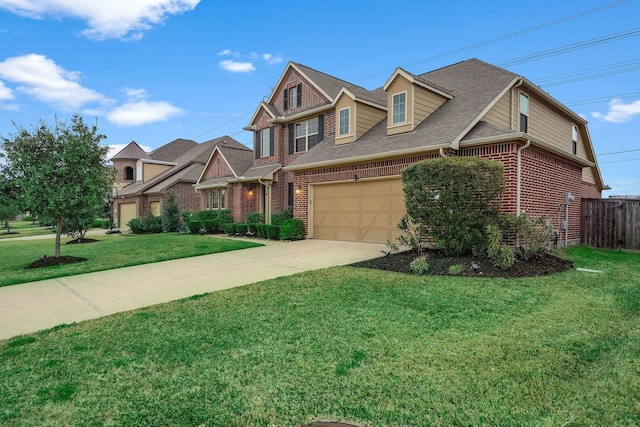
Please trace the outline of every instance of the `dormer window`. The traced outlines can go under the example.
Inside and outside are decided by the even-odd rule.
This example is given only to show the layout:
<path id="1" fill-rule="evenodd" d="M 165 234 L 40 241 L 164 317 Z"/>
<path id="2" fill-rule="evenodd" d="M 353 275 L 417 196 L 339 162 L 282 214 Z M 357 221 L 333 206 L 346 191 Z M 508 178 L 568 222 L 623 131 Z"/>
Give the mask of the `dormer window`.
<path id="1" fill-rule="evenodd" d="M 393 95 L 392 100 L 392 124 L 398 124 L 406 122 L 406 92 L 402 92 Z"/>
<path id="2" fill-rule="evenodd" d="M 297 84 L 299 85 L 284 90 L 283 108 L 285 112 L 290 109 L 294 109 L 302 105 L 302 84 Z"/>
<path id="3" fill-rule="evenodd" d="M 339 136 L 345 136 L 350 134 L 350 108 L 344 108 L 339 110 L 339 133 L 338 131 Z"/>
<path id="4" fill-rule="evenodd" d="M 128 166 L 124 168 L 124 179 L 129 181 L 133 181 L 134 177 L 134 172 L 132 167 Z"/>
<path id="5" fill-rule="evenodd" d="M 521 132 L 528 133 L 529 106 L 529 97 L 524 94 L 520 94 L 520 98 L 519 105 L 520 114 L 519 131 Z"/>

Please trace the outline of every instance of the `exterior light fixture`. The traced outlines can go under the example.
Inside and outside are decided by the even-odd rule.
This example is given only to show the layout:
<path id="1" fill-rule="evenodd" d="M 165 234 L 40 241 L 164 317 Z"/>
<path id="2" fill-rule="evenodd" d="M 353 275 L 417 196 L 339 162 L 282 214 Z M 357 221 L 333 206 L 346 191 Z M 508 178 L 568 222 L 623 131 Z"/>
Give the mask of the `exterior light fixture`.
<path id="1" fill-rule="evenodd" d="M 248 193 L 249 196 L 253 196 L 253 190 L 249 190 Z"/>

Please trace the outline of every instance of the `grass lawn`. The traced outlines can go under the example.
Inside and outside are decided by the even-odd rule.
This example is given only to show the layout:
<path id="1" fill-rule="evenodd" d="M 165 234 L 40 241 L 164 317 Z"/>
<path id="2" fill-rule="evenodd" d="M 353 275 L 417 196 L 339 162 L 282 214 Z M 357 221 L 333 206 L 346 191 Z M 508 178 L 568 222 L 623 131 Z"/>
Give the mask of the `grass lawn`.
<path id="1" fill-rule="evenodd" d="M 514 280 L 415 276 L 349 267 L 339 267 L 287 277 L 19 337 L 0 343 L 0 424 L 10 426 L 85 425 L 188 426 L 295 426 L 318 419 L 350 421 L 365 426 L 499 425 L 506 426 L 638 426 L 640 420 L 640 254 L 572 248 L 567 252 L 579 267 L 604 270 L 604 275 L 572 271 L 558 275 Z"/>
<path id="2" fill-rule="evenodd" d="M 71 238 L 62 238 L 61 255 L 87 258 L 88 261 L 73 264 L 26 270 L 24 267 L 44 255 L 52 256 L 54 252 L 54 239 L 26 240 L 0 242 L 0 286 L 22 283 L 44 279 L 59 277 L 168 260 L 248 248 L 262 245 L 258 243 L 189 234 L 155 234 L 151 235 L 111 234 L 112 235 L 89 236 L 99 241 L 91 243 L 65 245 Z"/>
<path id="3" fill-rule="evenodd" d="M 30 221 L 10 221 L 9 223 L 12 234 L 6 234 L 7 230 L 4 226 L 4 222 L 0 222 L 0 224 L 3 228 L 0 229 L 0 240 L 8 238 L 25 237 L 38 235 L 55 234 L 49 227 L 42 227 L 37 223 L 33 223 Z"/>

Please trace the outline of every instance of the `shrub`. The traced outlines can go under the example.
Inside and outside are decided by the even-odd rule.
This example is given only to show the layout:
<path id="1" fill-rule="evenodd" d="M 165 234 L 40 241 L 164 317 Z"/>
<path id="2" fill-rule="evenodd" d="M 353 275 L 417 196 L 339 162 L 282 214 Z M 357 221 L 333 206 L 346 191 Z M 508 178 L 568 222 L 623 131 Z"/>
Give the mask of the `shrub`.
<path id="1" fill-rule="evenodd" d="M 222 209 L 218 211 L 218 215 L 217 218 L 220 224 L 234 223 L 234 218 L 231 210 L 226 209 Z"/>
<path id="2" fill-rule="evenodd" d="M 274 225 L 281 225 L 282 222 L 288 219 L 292 219 L 293 217 L 293 211 L 292 207 L 285 207 L 287 208 L 282 208 L 277 211 L 277 212 L 272 214 L 271 219 L 271 224 Z"/>
<path id="3" fill-rule="evenodd" d="M 473 157 L 448 157 L 426 160 L 407 167 L 401 172 L 408 218 L 416 225 L 422 238 L 434 242 L 448 254 L 459 255 L 482 252 L 486 246 L 485 226 L 497 222 L 505 186 L 503 167 L 501 163 Z"/>
<path id="4" fill-rule="evenodd" d="M 236 230 L 236 234 L 240 235 L 241 236 L 245 236 L 247 233 L 248 229 L 248 225 L 245 223 L 236 223 L 235 226 Z"/>
<path id="5" fill-rule="evenodd" d="M 502 244 L 502 233 L 499 227 L 494 225 L 489 225 L 486 227 L 487 241 L 488 241 L 487 248 L 487 256 L 492 265 L 499 269 L 506 270 L 510 269 L 515 262 L 515 254 L 511 248 Z"/>
<path id="6" fill-rule="evenodd" d="M 246 216 L 246 223 L 248 224 L 252 224 L 263 223 L 264 221 L 264 215 L 261 213 L 248 213 Z"/>
<path id="7" fill-rule="evenodd" d="M 402 232 L 402 233 L 398 240 L 402 245 L 409 246 L 413 251 L 419 255 L 422 253 L 422 245 L 423 241 L 422 236 L 420 231 L 420 227 L 413 223 L 410 218 L 405 214 L 398 225 L 398 227 Z"/>
<path id="8" fill-rule="evenodd" d="M 145 219 L 147 223 L 147 228 L 149 233 L 162 233 L 163 231 L 163 218 L 159 216 L 150 216 Z"/>
<path id="9" fill-rule="evenodd" d="M 231 223 L 227 223 L 223 224 L 223 228 L 225 233 L 230 236 L 234 236 L 236 233 L 236 224 L 232 222 Z"/>
<path id="10" fill-rule="evenodd" d="M 280 230 L 279 234 L 280 240 L 299 240 L 304 239 L 305 235 L 304 223 L 298 219 L 287 219 L 280 224 Z"/>
<path id="11" fill-rule="evenodd" d="M 218 232 L 220 227 L 219 228 L 219 223 L 218 219 L 209 219 L 211 220 L 207 220 L 203 221 L 203 227 L 206 233 L 210 234 Z"/>
<path id="12" fill-rule="evenodd" d="M 427 261 L 426 257 L 416 257 L 410 264 L 410 268 L 413 273 L 418 274 L 425 274 L 429 272 L 430 266 L 428 262 Z"/>
<path id="13" fill-rule="evenodd" d="M 182 219 L 184 224 L 188 224 L 192 219 L 195 219 L 193 213 L 189 211 L 182 211 L 181 214 Z"/>
<path id="14" fill-rule="evenodd" d="M 195 234 L 200 234 L 203 227 L 201 221 L 192 219 L 188 223 L 188 228 L 190 233 Z"/>
<path id="15" fill-rule="evenodd" d="M 259 224 L 257 223 L 248 223 L 247 226 L 248 234 L 252 236 L 258 236 L 257 228 Z"/>
<path id="16" fill-rule="evenodd" d="M 34 222 L 37 219 L 34 216 L 28 215 L 23 218 L 23 221 L 27 222 L 28 221 Z"/>
<path id="17" fill-rule="evenodd" d="M 448 274 L 451 275 L 459 275 L 461 274 L 463 269 L 462 265 L 456 264 L 455 265 L 451 265 L 448 269 Z"/>
<path id="18" fill-rule="evenodd" d="M 165 198 L 162 211 L 162 230 L 165 232 L 176 232 L 181 228 L 182 220 L 180 209 L 176 194 L 173 190 L 167 190 L 165 194 Z"/>
<path id="19" fill-rule="evenodd" d="M 134 218 L 130 220 L 127 224 L 132 233 L 136 234 L 155 233 L 160 233 L 163 231 L 162 222 L 162 218 L 158 216 L 154 216 L 150 215 L 150 216 L 143 218 Z"/>
<path id="20" fill-rule="evenodd" d="M 270 240 L 278 240 L 280 237 L 280 226 L 278 225 L 269 224 L 265 226 L 265 231 L 266 237 Z"/>
<path id="21" fill-rule="evenodd" d="M 198 220 L 203 222 L 209 220 L 217 219 L 219 215 L 219 211 L 215 210 L 202 210 L 204 211 L 199 211 L 195 213 L 195 215 Z"/>
<path id="22" fill-rule="evenodd" d="M 257 224 L 257 234 L 259 238 L 267 238 L 267 234 L 266 230 L 267 224 L 260 223 L 262 224 Z"/>

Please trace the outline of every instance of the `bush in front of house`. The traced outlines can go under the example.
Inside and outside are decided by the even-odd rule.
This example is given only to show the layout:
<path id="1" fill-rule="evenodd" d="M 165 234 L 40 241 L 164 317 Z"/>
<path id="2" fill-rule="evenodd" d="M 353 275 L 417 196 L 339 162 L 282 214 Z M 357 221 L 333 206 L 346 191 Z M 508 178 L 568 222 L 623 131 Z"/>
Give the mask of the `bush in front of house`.
<path id="1" fill-rule="evenodd" d="M 305 235 L 304 223 L 300 220 L 291 218 L 283 221 L 280 225 L 279 236 L 280 240 L 299 240 L 304 239 Z"/>
<path id="2" fill-rule="evenodd" d="M 245 218 L 247 224 L 251 224 L 264 223 L 264 215 L 261 213 L 248 213 Z"/>
<path id="3" fill-rule="evenodd" d="M 202 222 L 197 220 L 192 219 L 187 223 L 188 225 L 189 232 L 193 234 L 198 234 L 201 232 L 202 228 Z"/>
<path id="4" fill-rule="evenodd" d="M 266 224 L 261 223 L 256 225 L 257 235 L 260 238 L 267 238 L 266 228 L 267 224 Z"/>
<path id="5" fill-rule="evenodd" d="M 247 223 L 248 230 L 248 234 L 252 236 L 258 236 L 258 230 L 257 230 L 259 223 Z"/>
<path id="6" fill-rule="evenodd" d="M 235 236 L 236 232 L 236 224 L 232 222 L 230 223 L 225 223 L 223 226 L 224 232 L 229 236 Z"/>
<path id="7" fill-rule="evenodd" d="M 279 240 L 280 234 L 280 227 L 279 225 L 267 224 L 269 225 L 265 225 L 265 237 L 270 240 Z"/>
<path id="8" fill-rule="evenodd" d="M 162 217 L 158 216 L 154 216 L 150 215 L 150 216 L 143 218 L 134 218 L 130 220 L 127 224 L 132 233 L 137 234 L 143 234 L 162 233 L 163 231 Z"/>
<path id="9" fill-rule="evenodd" d="M 218 219 L 208 219 L 210 220 L 205 220 L 203 221 L 203 225 L 204 229 L 207 234 L 211 234 L 219 232 L 219 223 Z"/>
<path id="10" fill-rule="evenodd" d="M 167 190 L 165 196 L 162 212 L 162 228 L 164 232 L 176 232 L 183 228 L 182 218 L 177 197 L 173 190 Z"/>
<path id="11" fill-rule="evenodd" d="M 276 225 L 281 225 L 282 222 L 288 219 L 292 219 L 293 217 L 293 211 L 292 207 L 286 207 L 280 209 L 276 212 L 272 214 L 271 219 L 271 224 Z"/>
<path id="12" fill-rule="evenodd" d="M 500 208 L 505 188 L 504 165 L 498 162 L 474 157 L 446 157 L 426 160 L 412 165 L 402 170 L 402 178 L 407 216 L 418 228 L 422 239 L 434 242 L 448 254 L 454 255 L 473 254 L 477 256 L 486 252 L 487 243 L 486 226 L 498 223 Z"/>
<path id="13" fill-rule="evenodd" d="M 244 236 L 247 234 L 248 230 L 248 224 L 244 223 L 235 223 L 236 233 L 236 234 L 240 236 Z"/>
<path id="14" fill-rule="evenodd" d="M 219 233 L 226 232 L 223 225 L 234 222 L 232 211 L 227 209 L 223 209 L 221 210 L 209 210 L 195 211 L 190 213 L 190 218 L 201 222 L 207 233 Z M 207 222 L 209 221 L 216 221 L 214 222 Z"/>

